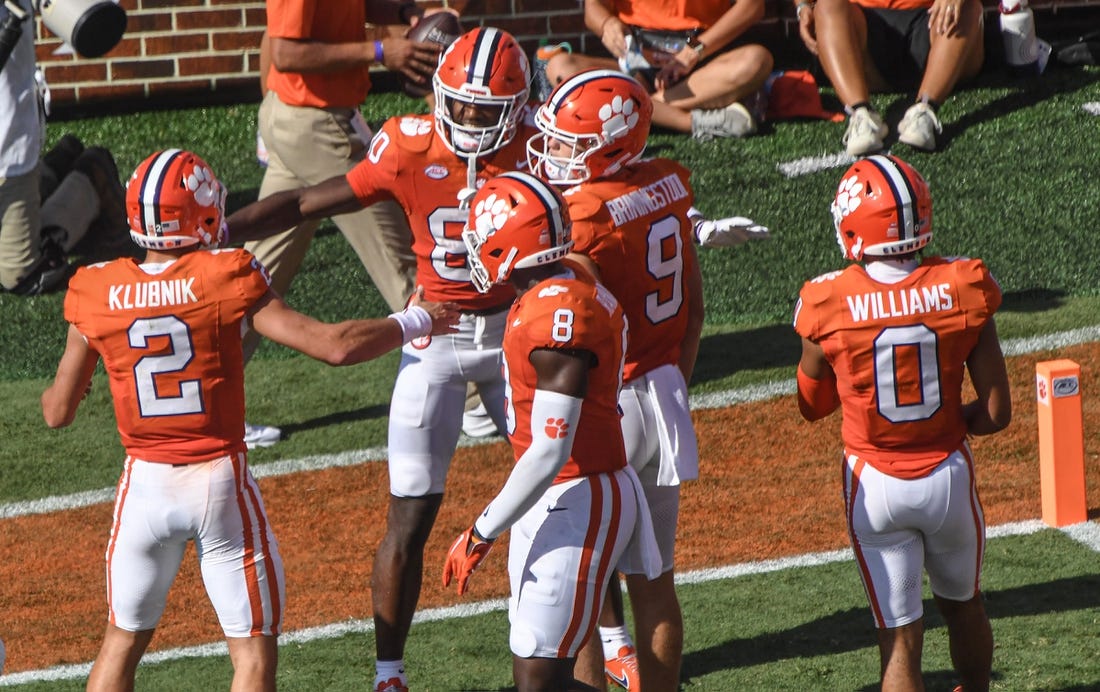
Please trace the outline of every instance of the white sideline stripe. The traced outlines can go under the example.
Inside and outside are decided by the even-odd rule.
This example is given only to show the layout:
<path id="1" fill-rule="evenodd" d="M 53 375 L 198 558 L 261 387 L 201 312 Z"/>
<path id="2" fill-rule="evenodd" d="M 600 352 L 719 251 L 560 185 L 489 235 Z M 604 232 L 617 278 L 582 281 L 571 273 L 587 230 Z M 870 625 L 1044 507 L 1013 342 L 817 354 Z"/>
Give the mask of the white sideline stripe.
<path id="1" fill-rule="evenodd" d="M 1073 539 L 1096 552 L 1100 552 L 1100 526 L 1095 522 L 1088 521 L 1065 527 L 1061 529 L 1064 533 Z"/>
<path id="2" fill-rule="evenodd" d="M 844 152 L 833 154 L 825 154 L 814 157 L 805 157 L 789 162 L 777 164 L 778 171 L 788 178 L 793 178 L 811 174 L 819 171 L 842 167 L 854 162 L 855 158 Z"/>
<path id="3" fill-rule="evenodd" d="M 297 472 L 321 470 L 334 467 L 343 467 L 386 460 L 387 451 L 385 447 L 375 447 L 366 449 L 277 461 L 251 467 L 255 478 L 279 476 Z M 114 501 L 114 487 L 0 505 L 0 519 L 4 519 L 74 509 Z M 692 410 L 723 408 L 739 404 L 764 401 L 796 393 L 796 379 L 789 379 L 764 384 L 747 386 L 739 389 L 693 395 L 688 399 Z M 1100 324 L 1042 336 L 1007 340 L 1001 342 L 1005 356 L 1015 356 L 1074 345 L 1100 341 Z M 501 442 L 499 437 L 473 439 L 462 435 L 458 446 L 476 446 Z"/>
<path id="4" fill-rule="evenodd" d="M 1096 116 L 1100 116 L 1100 102 L 1087 102 L 1082 105 L 1083 109 L 1090 114 Z"/>
<path id="5" fill-rule="evenodd" d="M 712 581 L 773 572 L 788 569 L 817 566 L 851 560 L 851 550 L 844 549 L 693 571 L 677 575 L 676 584 L 698 584 Z M 280 636 L 280 645 L 301 644 L 353 634 L 370 633 L 374 628 L 372 620 L 352 619 L 346 621 L 289 632 Z M 58 666 L 0 676 L 0 687 L 39 682 L 48 682 L 83 678 L 90 674 L 92 663 Z M 469 617 L 507 609 L 507 599 L 495 599 L 469 604 L 417 611 L 413 623 L 431 622 Z M 224 642 L 219 642 L 164 650 L 145 654 L 142 666 L 194 657 L 224 656 L 229 653 Z M 1032 534 L 1050 528 L 1037 519 L 988 527 L 987 538 L 997 538 Z M 1093 549 L 1100 550 L 1100 529 L 1094 524 L 1087 522 L 1063 530 L 1069 533 L 1077 531 L 1091 533 L 1096 545 Z"/>

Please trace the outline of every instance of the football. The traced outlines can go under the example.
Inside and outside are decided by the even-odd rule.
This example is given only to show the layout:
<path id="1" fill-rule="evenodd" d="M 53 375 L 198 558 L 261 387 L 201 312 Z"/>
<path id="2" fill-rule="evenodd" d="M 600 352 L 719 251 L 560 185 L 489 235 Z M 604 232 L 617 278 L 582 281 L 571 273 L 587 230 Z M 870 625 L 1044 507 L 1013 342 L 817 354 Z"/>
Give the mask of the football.
<path id="1" fill-rule="evenodd" d="M 440 11 L 420 18 L 415 27 L 410 28 L 405 36 L 411 40 L 436 43 L 445 48 L 463 33 L 457 16 L 450 11 Z M 415 83 L 402 76 L 401 81 L 403 89 L 408 95 L 419 98 L 431 92 L 432 88 L 430 79 L 423 83 Z"/>

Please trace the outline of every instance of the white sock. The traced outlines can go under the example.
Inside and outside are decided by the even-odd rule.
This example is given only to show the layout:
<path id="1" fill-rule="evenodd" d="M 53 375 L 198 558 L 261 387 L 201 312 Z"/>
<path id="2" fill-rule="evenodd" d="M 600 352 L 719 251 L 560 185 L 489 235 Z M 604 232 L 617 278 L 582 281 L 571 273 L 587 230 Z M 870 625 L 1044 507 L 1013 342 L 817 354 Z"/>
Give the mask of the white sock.
<path id="1" fill-rule="evenodd" d="M 632 645 L 632 641 L 625 625 L 620 626 L 610 627 L 600 626 L 598 629 L 605 659 L 609 659 L 616 658 L 621 647 Z"/>
<path id="2" fill-rule="evenodd" d="M 405 675 L 404 664 L 403 659 L 389 661 L 379 660 L 376 661 L 376 675 L 374 684 L 376 688 L 379 683 L 385 682 L 393 678 L 399 678 L 403 683 L 407 682 Z"/>

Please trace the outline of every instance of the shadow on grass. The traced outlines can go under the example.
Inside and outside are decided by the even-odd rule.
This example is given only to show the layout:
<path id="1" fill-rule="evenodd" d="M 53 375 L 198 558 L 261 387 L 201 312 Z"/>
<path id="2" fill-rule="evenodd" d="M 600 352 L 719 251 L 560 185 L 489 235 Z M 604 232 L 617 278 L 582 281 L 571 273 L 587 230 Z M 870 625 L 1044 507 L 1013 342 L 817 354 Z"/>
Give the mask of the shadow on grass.
<path id="1" fill-rule="evenodd" d="M 388 404 L 378 404 L 351 410 L 337 412 L 291 424 L 280 424 L 279 426 L 283 433 L 284 439 L 293 435 L 294 433 L 324 428 L 329 426 L 375 419 L 380 419 L 388 416 L 389 410 Z"/>
<path id="2" fill-rule="evenodd" d="M 1037 313 L 1059 308 L 1064 304 L 1067 294 L 1063 290 L 1037 288 L 1004 293 L 1003 297 L 1002 310 L 1025 313 Z"/>
<path id="3" fill-rule="evenodd" d="M 876 637 L 868 607 L 846 609 L 786 630 L 764 634 L 750 639 L 731 640 L 702 650 L 685 653 L 681 677 L 686 680 L 723 670 L 753 666 L 791 659 L 807 658 L 854 651 L 875 645 Z M 985 593 L 986 609 L 996 628 L 997 619 L 1045 615 L 1062 612 L 1094 610 L 1100 606 L 1100 575 L 1083 575 Z M 929 689 L 946 689 L 956 684 L 953 673 L 948 670 L 925 673 L 926 681 L 937 683 Z M 926 630 L 942 628 L 944 624 L 932 599 L 924 601 Z M 1099 689 L 1086 685 L 1076 689 Z M 878 689 L 876 684 L 863 689 Z M 877 670 L 868 673 L 878 677 Z"/>
<path id="4" fill-rule="evenodd" d="M 693 384 L 716 380 L 743 371 L 768 369 L 778 367 L 790 367 L 792 378 L 801 353 L 801 340 L 789 324 L 781 324 L 736 332 L 706 336 L 701 341 L 698 357 L 692 379 Z"/>

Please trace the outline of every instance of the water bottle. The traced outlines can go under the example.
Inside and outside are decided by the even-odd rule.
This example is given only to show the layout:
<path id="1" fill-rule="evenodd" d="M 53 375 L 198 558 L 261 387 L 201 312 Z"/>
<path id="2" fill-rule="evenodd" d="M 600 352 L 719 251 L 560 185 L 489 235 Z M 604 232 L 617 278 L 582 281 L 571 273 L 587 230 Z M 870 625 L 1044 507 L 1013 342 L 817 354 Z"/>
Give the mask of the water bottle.
<path id="1" fill-rule="evenodd" d="M 1033 12 L 1025 0 L 1001 0 L 999 6 L 1000 24 L 1004 46 L 1006 61 L 1010 68 L 1017 73 L 1033 75 L 1040 74 L 1045 67 L 1051 51 L 1050 45 L 1036 37 Z"/>

